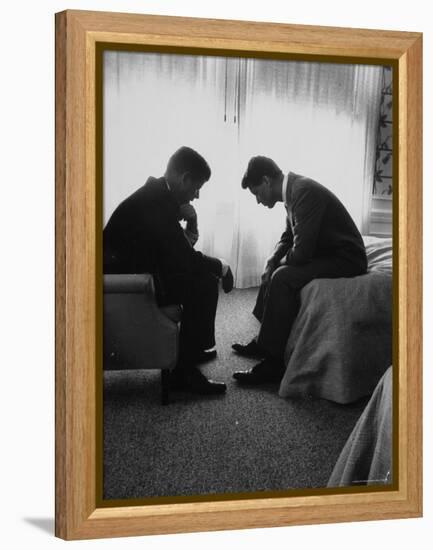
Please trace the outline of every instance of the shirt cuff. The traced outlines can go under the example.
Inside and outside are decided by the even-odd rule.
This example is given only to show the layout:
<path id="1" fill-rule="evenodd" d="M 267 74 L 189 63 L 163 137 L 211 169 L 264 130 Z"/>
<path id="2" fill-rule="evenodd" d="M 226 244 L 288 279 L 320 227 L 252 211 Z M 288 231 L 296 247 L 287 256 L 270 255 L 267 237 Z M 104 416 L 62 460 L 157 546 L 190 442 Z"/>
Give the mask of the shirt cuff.
<path id="1" fill-rule="evenodd" d="M 219 259 L 222 265 L 222 277 L 225 277 L 229 269 L 229 265 L 224 259 L 220 258 Z"/>

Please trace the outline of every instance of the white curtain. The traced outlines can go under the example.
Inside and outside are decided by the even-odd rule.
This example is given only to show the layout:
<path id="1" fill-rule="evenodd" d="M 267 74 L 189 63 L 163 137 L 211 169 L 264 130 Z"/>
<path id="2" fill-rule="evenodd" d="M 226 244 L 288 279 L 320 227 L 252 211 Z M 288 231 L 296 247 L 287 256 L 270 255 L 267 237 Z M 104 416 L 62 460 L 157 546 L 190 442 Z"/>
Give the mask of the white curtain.
<path id="1" fill-rule="evenodd" d="M 252 155 L 263 154 L 274 159 L 284 172 L 292 171 L 315 179 L 332 191 L 345 205 L 362 233 L 367 227 L 374 168 L 375 136 L 380 97 L 381 68 L 373 66 L 258 60 L 246 63 L 245 113 L 241 119 L 240 154 L 240 165 L 245 166 Z M 256 206 L 253 195 L 248 195 L 240 201 L 239 217 L 238 277 L 248 285 L 257 284 L 257 275 L 284 226 L 284 212 L 275 213 Z"/>
<path id="2" fill-rule="evenodd" d="M 373 177 L 376 123 L 380 97 L 380 67 L 370 66 L 174 55 L 131 52 L 105 52 L 104 64 L 104 224 L 120 201 L 144 183 L 148 176 L 162 176 L 169 156 L 181 145 L 190 145 L 208 160 L 212 170 L 211 180 L 204 186 L 199 200 L 194 203 L 198 213 L 200 237 L 196 247 L 208 254 L 226 258 L 233 268 L 236 286 L 241 288 L 258 284 L 265 259 L 269 256 L 285 225 L 285 210 L 279 202 L 272 211 L 258 206 L 250 193 L 240 188 L 241 177 L 251 156 L 261 154 L 272 157 L 284 172 L 293 171 L 316 179 L 333 191 L 346 206 L 361 230 L 368 219 L 370 189 Z"/>
<path id="3" fill-rule="evenodd" d="M 135 52 L 105 52 L 104 63 L 104 119 L 103 123 L 104 189 L 104 224 L 120 202 L 144 183 L 149 176 L 159 177 L 164 174 L 167 162 L 172 153 L 182 145 L 188 145 L 199 151 L 208 161 L 215 173 L 217 167 L 224 167 L 224 153 L 221 149 L 221 143 L 227 143 L 224 126 L 219 123 L 224 107 L 224 69 L 217 58 L 152 54 Z"/>

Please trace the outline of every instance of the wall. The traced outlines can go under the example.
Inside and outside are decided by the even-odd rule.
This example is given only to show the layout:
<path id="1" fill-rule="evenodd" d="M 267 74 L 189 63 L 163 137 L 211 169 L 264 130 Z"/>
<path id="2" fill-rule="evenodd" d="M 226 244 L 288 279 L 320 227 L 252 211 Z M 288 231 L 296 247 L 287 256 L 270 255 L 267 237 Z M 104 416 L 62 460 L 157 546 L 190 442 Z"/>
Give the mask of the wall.
<path id="1" fill-rule="evenodd" d="M 2 270 L 1 298 L 2 322 L 0 355 L 2 379 L 0 399 L 2 428 L 1 541 L 4 548 L 65 548 L 64 543 L 52 537 L 54 474 L 54 218 L 53 166 L 54 158 L 54 82 L 53 13 L 66 8 L 96 9 L 174 15 L 212 17 L 298 23 L 421 31 L 425 31 L 425 56 L 431 65 L 433 24 L 428 12 L 428 2 L 414 0 L 410 3 L 368 0 L 355 4 L 336 0 L 291 2 L 272 0 L 253 2 L 226 0 L 203 2 L 191 0 L 173 1 L 146 1 L 46 0 L 42 3 L 17 0 L 2 4 L 2 73 L 0 127 L 3 154 L 0 169 L 3 196 L 0 219 Z M 428 548 L 433 521 L 432 446 L 433 405 L 428 392 L 425 404 L 425 518 L 421 519 L 231 532 L 69 543 L 73 548 L 144 548 L 150 550 L 163 548 L 218 549 L 225 547 L 247 548 L 251 547 L 345 549 L 385 548 L 405 549 L 409 547 Z M 425 252 L 425 281 L 432 281 L 432 216 L 426 212 L 433 205 L 431 188 L 432 170 L 431 155 L 426 154 L 432 150 L 432 108 L 426 101 L 424 118 L 428 123 L 425 129 Z M 432 338 L 425 338 L 425 391 L 432 387 Z M 431 333 L 433 309 L 431 285 L 425 285 L 425 334 Z M 431 70 L 426 76 L 425 98 L 433 98 Z"/>

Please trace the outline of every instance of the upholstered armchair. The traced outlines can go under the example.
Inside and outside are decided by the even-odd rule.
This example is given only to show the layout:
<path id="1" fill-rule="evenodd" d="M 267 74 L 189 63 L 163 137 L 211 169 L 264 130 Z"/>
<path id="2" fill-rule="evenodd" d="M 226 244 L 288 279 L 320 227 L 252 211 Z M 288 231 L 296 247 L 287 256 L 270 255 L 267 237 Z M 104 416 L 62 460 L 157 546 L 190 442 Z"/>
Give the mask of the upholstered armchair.
<path id="1" fill-rule="evenodd" d="M 105 370 L 148 369 L 161 369 L 162 404 L 167 404 L 169 399 L 168 374 L 176 365 L 178 354 L 178 339 L 181 308 L 175 305 L 161 308 L 156 304 L 154 282 L 151 274 L 110 274 L 104 276 L 103 345 L 103 365 Z"/>

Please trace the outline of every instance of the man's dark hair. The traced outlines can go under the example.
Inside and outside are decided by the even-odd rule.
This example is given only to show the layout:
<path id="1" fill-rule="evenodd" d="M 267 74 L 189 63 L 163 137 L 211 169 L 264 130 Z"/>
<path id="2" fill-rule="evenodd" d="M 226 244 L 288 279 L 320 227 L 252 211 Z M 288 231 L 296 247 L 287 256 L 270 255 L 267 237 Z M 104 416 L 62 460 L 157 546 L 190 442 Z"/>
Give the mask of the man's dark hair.
<path id="1" fill-rule="evenodd" d="M 211 175 L 211 170 L 205 159 L 196 151 L 189 147 L 183 146 L 174 153 L 169 159 L 167 167 L 167 172 L 174 172 L 180 175 L 186 172 L 190 173 L 193 178 L 202 181 L 208 181 Z"/>
<path id="2" fill-rule="evenodd" d="M 242 180 L 242 188 L 244 189 L 259 186 L 262 182 L 263 176 L 268 176 L 273 178 L 282 174 L 281 170 L 275 162 L 270 158 L 263 156 L 255 156 L 250 159 L 247 169 Z"/>

